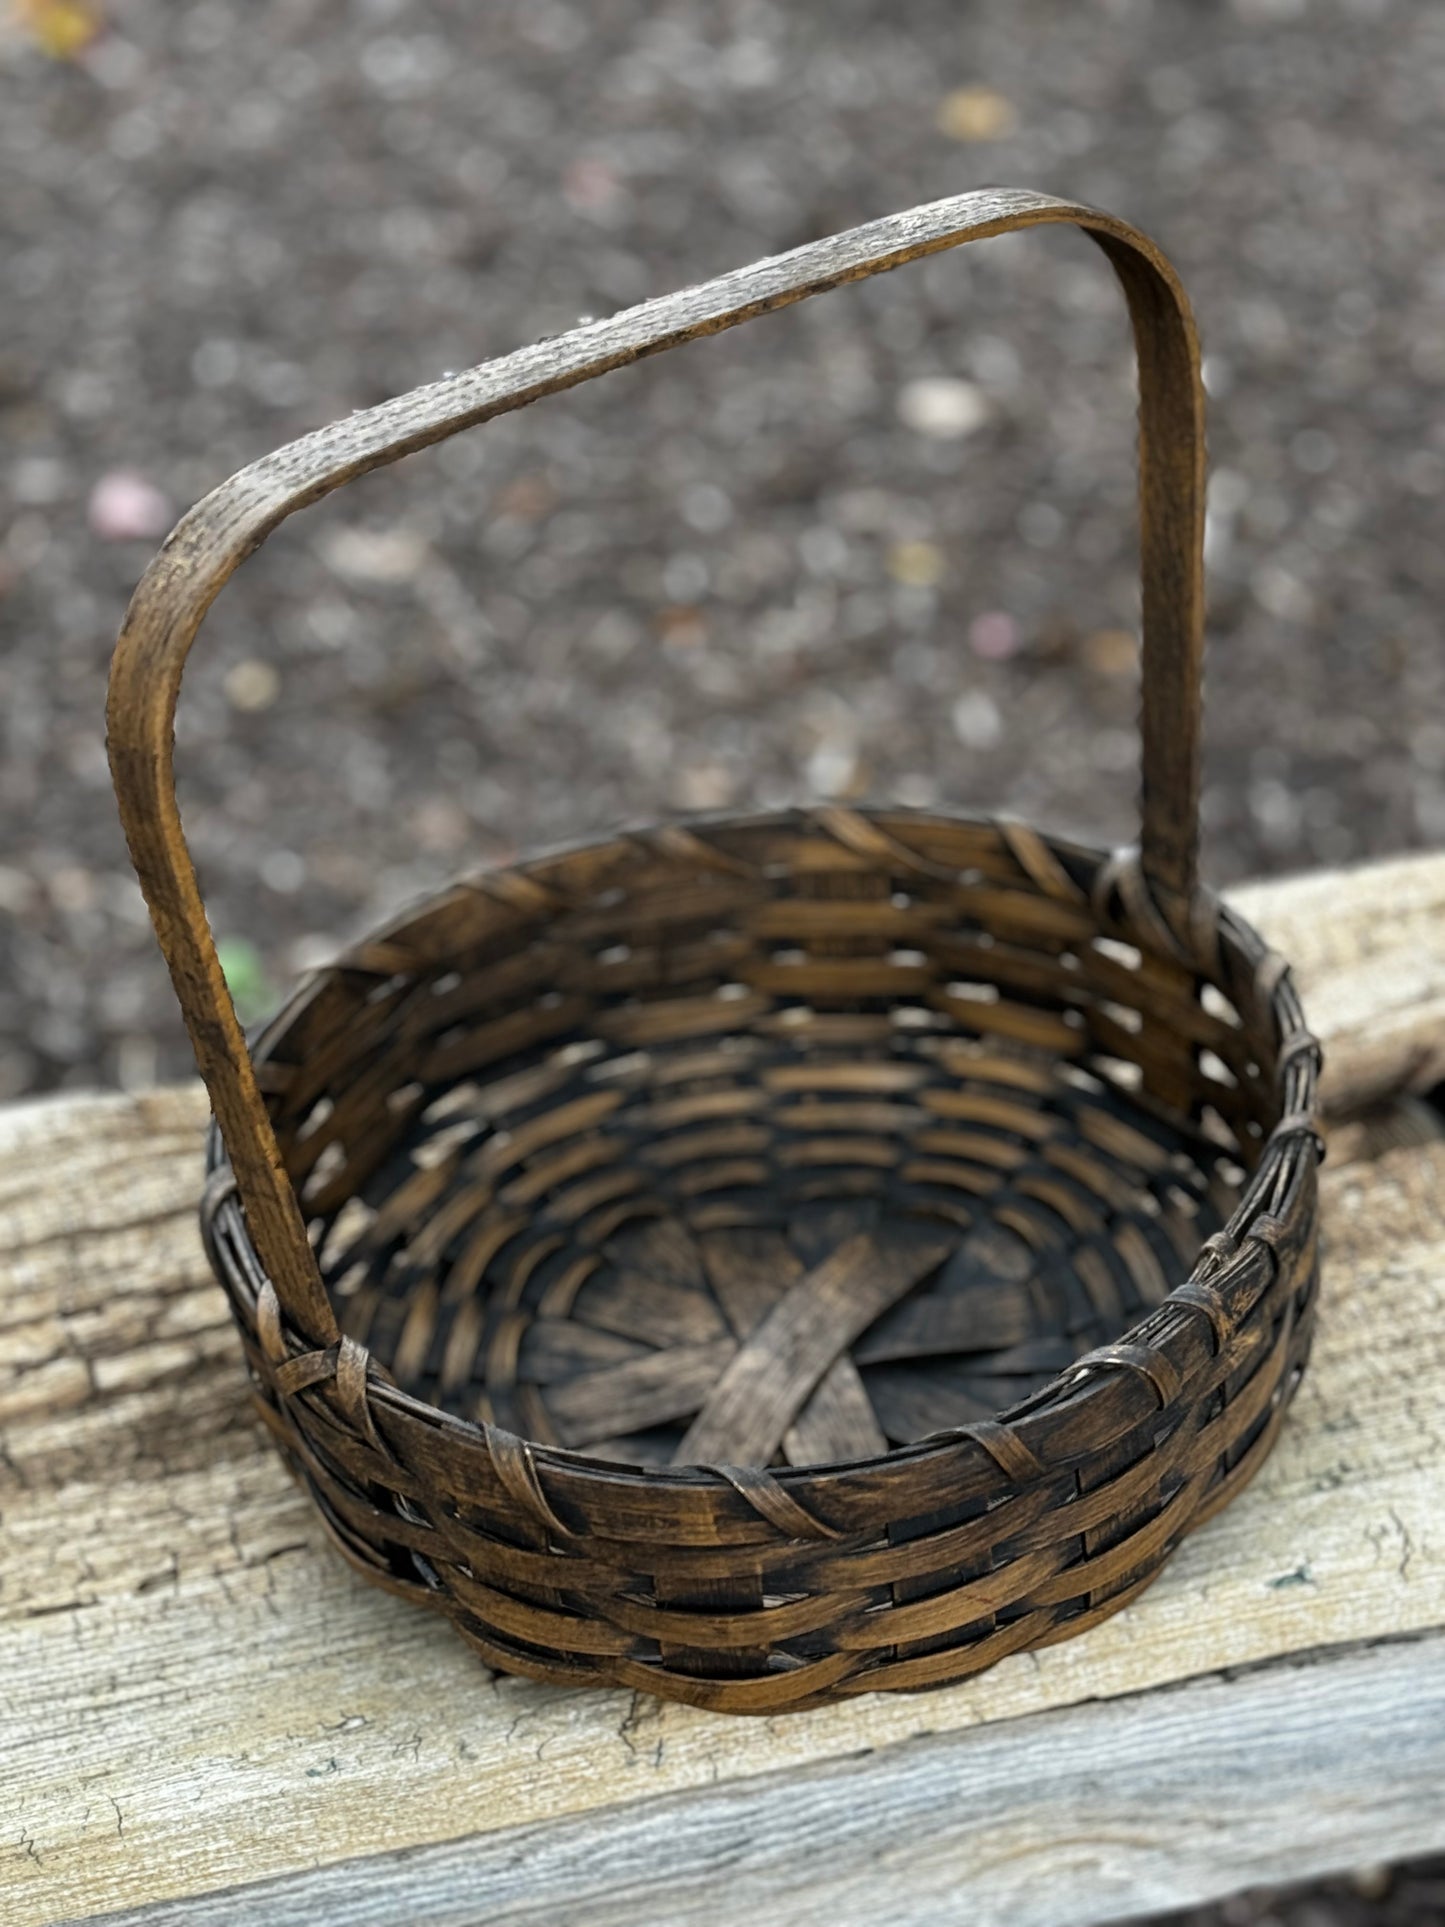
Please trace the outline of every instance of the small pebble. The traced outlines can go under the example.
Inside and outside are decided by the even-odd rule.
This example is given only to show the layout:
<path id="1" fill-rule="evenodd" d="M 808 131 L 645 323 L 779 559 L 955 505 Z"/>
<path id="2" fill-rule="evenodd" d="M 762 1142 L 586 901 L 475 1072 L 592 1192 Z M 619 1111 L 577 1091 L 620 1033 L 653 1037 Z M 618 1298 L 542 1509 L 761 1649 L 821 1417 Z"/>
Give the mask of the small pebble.
<path id="1" fill-rule="evenodd" d="M 707 624 L 700 610 L 696 606 L 685 604 L 669 604 L 658 610 L 654 619 L 656 629 L 660 639 L 668 649 L 693 650 L 700 648 L 707 641 Z"/>
<path id="2" fill-rule="evenodd" d="M 991 749 L 999 743 L 1003 734 L 1003 720 L 997 704 L 985 692 L 967 692 L 955 702 L 952 711 L 952 722 L 955 735 L 965 747 L 981 751 Z"/>
<path id="3" fill-rule="evenodd" d="M 711 810 L 727 806 L 734 798 L 736 787 L 735 780 L 725 766 L 717 762 L 703 761 L 687 765 L 679 772 L 676 781 L 677 806 L 690 811 Z"/>
<path id="4" fill-rule="evenodd" d="M 1018 626 L 1013 617 L 1005 611 L 987 611 L 976 616 L 969 625 L 968 634 L 969 645 L 975 655 L 987 660 L 1006 660 L 1019 652 L 1022 640 Z"/>
<path id="5" fill-rule="evenodd" d="M 327 531 L 320 544 L 323 559 L 336 574 L 354 582 L 397 583 L 408 581 L 417 575 L 427 560 L 429 548 L 426 538 L 417 531 L 402 527 L 375 529 L 343 525 Z"/>
<path id="6" fill-rule="evenodd" d="M 538 520 L 550 513 L 556 503 L 556 492 L 545 476 L 536 473 L 522 475 L 499 491 L 492 505 L 494 515 L 526 522 Z"/>
<path id="7" fill-rule="evenodd" d="M 101 477 L 92 488 L 88 503 L 87 518 L 92 532 L 103 541 L 126 541 L 157 540 L 168 532 L 176 518 L 173 506 L 166 494 L 136 470 L 115 470 Z"/>
<path id="8" fill-rule="evenodd" d="M 1137 668 L 1139 657 L 1138 641 L 1132 631 L 1110 628 L 1093 631 L 1083 639 L 1082 652 L 1087 666 L 1097 673 L 1108 676 L 1127 675 Z"/>
<path id="9" fill-rule="evenodd" d="M 945 557 L 943 551 L 932 543 L 920 540 L 895 543 L 887 553 L 888 574 L 897 582 L 913 587 L 932 587 L 941 580 L 945 567 Z"/>
<path id="10" fill-rule="evenodd" d="M 1281 621 L 1303 623 L 1308 621 L 1313 611 L 1313 599 L 1307 586 L 1295 575 L 1280 565 L 1267 562 L 1256 569 L 1250 577 L 1250 586 L 1255 599 L 1269 615 Z"/>
<path id="11" fill-rule="evenodd" d="M 909 381 L 899 392 L 897 410 L 900 420 L 916 433 L 939 440 L 961 439 L 977 431 L 988 418 L 990 409 L 983 391 L 973 383 L 953 377 L 928 377 Z"/>
<path id="12" fill-rule="evenodd" d="M 1013 131 L 1017 121 L 1016 109 L 1005 96 L 986 86 L 970 86 L 951 91 L 940 103 L 936 118 L 939 130 L 949 138 L 962 142 L 975 142 L 999 139 Z"/>
<path id="13" fill-rule="evenodd" d="M 90 47 L 104 27 L 104 17 L 100 7 L 87 0 L 12 0 L 12 11 L 19 28 L 50 58 L 62 61 L 76 60 Z"/>
<path id="14" fill-rule="evenodd" d="M 57 908 L 69 912 L 83 912 L 91 907 L 95 896 L 95 883 L 92 874 L 84 868 L 76 865 L 67 865 L 52 871 L 49 880 L 50 895 Z"/>
<path id="15" fill-rule="evenodd" d="M 227 672 L 223 685 L 227 699 L 234 708 L 243 712 L 261 712 L 272 706 L 280 693 L 281 677 L 273 665 L 258 659 L 243 659 Z"/>
<path id="16" fill-rule="evenodd" d="M 579 212 L 600 213 L 609 211 L 623 194 L 623 183 L 615 168 L 607 161 L 594 157 L 584 157 L 570 163 L 563 173 L 562 188 L 566 200 Z"/>
<path id="17" fill-rule="evenodd" d="M 857 745 L 844 737 L 830 736 L 818 743 L 808 758 L 806 772 L 808 789 L 817 796 L 829 798 L 855 794 L 859 784 L 860 770 Z"/>

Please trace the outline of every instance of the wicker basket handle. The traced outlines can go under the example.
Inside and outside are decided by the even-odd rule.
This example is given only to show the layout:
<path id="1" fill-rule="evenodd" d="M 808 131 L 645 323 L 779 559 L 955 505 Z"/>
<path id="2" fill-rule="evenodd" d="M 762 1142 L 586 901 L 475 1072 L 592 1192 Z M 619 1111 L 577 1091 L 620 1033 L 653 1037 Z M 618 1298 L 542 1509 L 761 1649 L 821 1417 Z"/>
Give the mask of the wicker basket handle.
<path id="1" fill-rule="evenodd" d="M 1192 896 L 1196 871 L 1202 621 L 1203 405 L 1196 338 L 1187 301 L 1171 266 L 1147 238 L 1114 217 L 1033 192 L 988 188 L 886 218 L 593 323 L 333 423 L 238 472 L 185 515 L 140 582 L 123 625 L 111 672 L 108 714 L 110 763 L 127 840 L 232 1164 L 254 1244 L 290 1320 L 315 1344 L 335 1343 L 337 1330 L 220 967 L 179 816 L 173 776 L 173 724 L 183 666 L 204 615 L 231 574 L 287 516 L 356 477 L 464 429 L 672 346 L 964 242 L 1041 224 L 1071 223 L 1086 231 L 1110 259 L 1127 297 L 1139 359 L 1143 666 L 1143 865 L 1167 910 Z"/>

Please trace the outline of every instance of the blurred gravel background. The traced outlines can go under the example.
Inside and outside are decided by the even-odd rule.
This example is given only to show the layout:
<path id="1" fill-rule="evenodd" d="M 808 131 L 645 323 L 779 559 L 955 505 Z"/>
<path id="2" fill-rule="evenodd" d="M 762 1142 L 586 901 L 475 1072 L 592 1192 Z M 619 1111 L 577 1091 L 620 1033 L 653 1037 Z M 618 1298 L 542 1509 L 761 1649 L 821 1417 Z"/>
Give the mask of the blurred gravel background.
<path id="1" fill-rule="evenodd" d="M 0 0 L 0 729 L 0 1095 L 176 1076 L 190 1061 L 113 816 L 100 722 L 108 653 L 130 588 L 172 516 L 242 463 L 332 417 L 576 322 L 892 209 L 990 181 L 1037 185 L 1126 213 L 1170 249 L 1197 303 L 1213 400 L 1207 861 L 1217 880 L 1352 860 L 1445 838 L 1445 544 L 1445 9 L 1435 0 L 836 0 L 812 6 L 666 0 L 247 0 Z M 181 705 L 183 799 L 212 914 L 244 1015 L 257 1015 L 297 970 L 454 871 L 637 816 L 820 795 L 999 805 L 1106 840 L 1131 834 L 1136 690 L 1131 358 L 1122 306 L 1104 262 L 1081 237 L 1058 231 L 983 244 L 666 357 L 432 451 L 297 518 L 235 581 L 208 627 Z M 1440 1922 L 1441 1884 L 1423 1871 L 1191 1915 L 1190 1922 Z"/>
<path id="2" fill-rule="evenodd" d="M 404 4 L 399 0 L 109 0 L 14 0 L 0 43 L 4 330 L 0 335 L 1 1091 L 149 1081 L 190 1063 L 113 817 L 100 728 L 106 660 L 128 592 L 171 517 L 241 463 L 333 416 L 576 322 L 891 209 L 991 180 L 1039 185 L 1120 210 L 1162 238 L 1195 296 L 1214 401 L 1207 857 L 1216 879 L 1351 860 L 1445 836 L 1445 659 L 1437 637 L 1445 564 L 1445 9 L 1429 0 L 979 0 L 834 0 L 826 7 L 619 0 Z M 1056 231 L 992 242 L 826 298 L 507 419 L 355 487 L 289 524 L 221 599 L 181 702 L 182 795 L 213 918 L 247 1016 L 334 944 L 460 868 L 648 814 L 820 794 L 1000 805 L 1109 840 L 1131 835 L 1136 694 L 1131 349 L 1112 275 L 1082 236 Z"/>

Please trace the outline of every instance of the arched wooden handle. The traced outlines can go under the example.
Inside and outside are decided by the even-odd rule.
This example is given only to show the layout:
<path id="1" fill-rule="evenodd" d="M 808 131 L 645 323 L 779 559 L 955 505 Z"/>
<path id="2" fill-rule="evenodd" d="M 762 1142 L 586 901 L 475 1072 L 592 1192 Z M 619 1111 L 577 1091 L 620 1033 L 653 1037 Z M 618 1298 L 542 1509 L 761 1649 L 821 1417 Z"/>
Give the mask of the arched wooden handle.
<path id="1" fill-rule="evenodd" d="M 183 666 L 204 615 L 232 572 L 287 516 L 356 477 L 464 429 L 672 346 L 962 243 L 1036 225 L 1070 223 L 1084 229 L 1109 257 L 1128 299 L 1139 363 L 1143 672 L 1143 867 L 1168 909 L 1188 900 L 1195 886 L 1198 825 L 1204 432 L 1197 341 L 1186 297 L 1165 257 L 1139 231 L 1104 213 L 1028 191 L 989 188 L 897 214 L 596 322 L 335 422 L 235 474 L 186 515 L 143 577 L 125 619 L 111 673 L 108 713 L 110 763 L 126 837 L 236 1176 L 254 1244 L 289 1318 L 313 1344 L 333 1344 L 337 1330 L 222 974 L 180 822 L 173 778 L 173 724 Z"/>

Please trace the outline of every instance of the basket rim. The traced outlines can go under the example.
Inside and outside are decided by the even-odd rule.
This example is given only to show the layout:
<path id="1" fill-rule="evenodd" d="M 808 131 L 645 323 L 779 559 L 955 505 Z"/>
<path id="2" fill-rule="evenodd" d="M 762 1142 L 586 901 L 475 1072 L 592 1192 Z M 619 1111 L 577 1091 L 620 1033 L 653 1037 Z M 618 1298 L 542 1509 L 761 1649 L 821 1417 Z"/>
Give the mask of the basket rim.
<path id="1" fill-rule="evenodd" d="M 1261 1144 L 1226 1228 L 1203 1243 L 1189 1271 L 1164 1300 L 1110 1341 L 1056 1373 L 1045 1386 L 991 1415 L 988 1425 L 1007 1425 L 1068 1399 L 1071 1412 L 1085 1411 L 1106 1393 L 1115 1369 L 1131 1363 L 1112 1355 L 1149 1345 L 1181 1311 L 1192 1320 L 1207 1308 L 1188 1291 L 1198 1285 L 1216 1294 L 1256 1262 L 1252 1246 L 1267 1254 L 1271 1274 L 1255 1297 L 1262 1296 L 1282 1263 L 1273 1246 L 1286 1200 L 1266 1211 L 1267 1194 L 1279 1184 L 1279 1163 L 1270 1153 L 1296 1138 L 1312 1139 L 1315 1163 L 1325 1154 L 1316 1116 L 1323 1047 L 1304 1023 L 1288 964 L 1235 908 L 1201 884 L 1184 919 L 1192 939 L 1205 919 L 1257 966 L 1270 965 L 1269 1001 L 1284 1035 L 1274 1074 L 1298 1064 L 1298 1088 L 1283 1125 Z M 1145 886 L 1137 844 L 1107 849 L 1035 829 L 1023 819 L 975 808 L 853 802 L 797 803 L 771 809 L 680 813 L 552 842 L 512 863 L 485 866 L 417 896 L 330 962 L 305 971 L 280 1009 L 263 1025 L 250 1049 L 254 1064 L 264 1065 L 304 1007 L 315 985 L 344 970 L 354 949 L 394 935 L 457 889 L 485 889 L 493 880 L 519 878 L 536 887 L 552 866 L 583 852 L 720 829 L 740 832 L 840 826 L 853 817 L 879 826 L 933 823 L 1022 828 L 1051 850 L 1096 867 L 1104 883 L 1130 876 Z M 583 1450 L 532 1440 L 492 1421 L 464 1417 L 400 1387 L 367 1352 L 367 1396 L 371 1403 L 485 1450 L 490 1440 L 514 1442 L 532 1464 L 576 1471 L 621 1488 L 686 1491 L 746 1469 L 709 1464 L 653 1465 L 598 1458 Z M 971 1424 L 940 1430 L 874 1455 L 760 1469 L 781 1486 L 845 1488 L 851 1483 L 947 1461 L 965 1452 L 985 1450 Z M 262 1288 L 267 1283 L 247 1230 L 219 1125 L 213 1117 L 208 1129 L 203 1227 L 209 1253 L 215 1233 L 206 1218 L 225 1214 L 229 1233 L 241 1239 L 250 1261 L 247 1268 Z M 1219 985 L 1198 955 L 1190 955 L 1150 895 L 1151 916 L 1142 925 L 1116 926 L 1121 940 L 1159 956 L 1191 962 L 1203 984 Z M 1158 1418 L 1192 1403 L 1190 1378 L 1183 1375 L 1171 1397 L 1158 1396 Z M 1038 1477 L 1051 1477 L 1079 1460 L 1079 1453 L 1041 1458 Z M 1102 936 L 1113 936 L 1097 891 L 1090 902 Z M 1207 1358 L 1216 1356 L 1222 1342 L 1216 1327 Z M 535 920 L 545 926 L 549 911 L 542 905 Z M 293 1357 L 314 1350 L 300 1341 Z"/>

